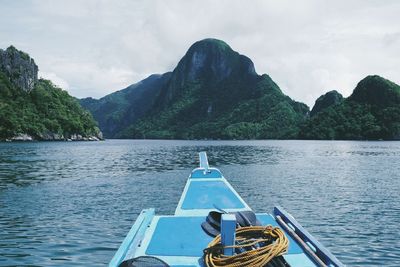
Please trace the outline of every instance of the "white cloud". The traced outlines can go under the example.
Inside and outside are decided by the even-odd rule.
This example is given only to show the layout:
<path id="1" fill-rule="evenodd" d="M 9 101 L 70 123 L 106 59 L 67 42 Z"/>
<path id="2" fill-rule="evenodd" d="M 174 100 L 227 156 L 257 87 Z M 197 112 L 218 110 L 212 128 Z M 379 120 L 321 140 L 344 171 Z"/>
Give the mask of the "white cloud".
<path id="1" fill-rule="evenodd" d="M 400 1 L 381 1 L 360 0 L 346 1 L 319 1 L 225 0 L 161 1 L 155 0 L 119 1 L 95 0 L 77 1 L 26 0 L 22 1 L 3 0 L 0 21 L 0 47 L 4 48 L 11 44 L 30 53 L 35 59 L 43 73 L 65 81 L 66 89 L 73 95 L 80 97 L 90 96 L 99 97 L 136 82 L 152 73 L 160 73 L 172 70 L 192 43 L 203 38 L 212 37 L 224 40 L 235 50 L 250 57 L 254 62 L 258 73 L 268 73 L 288 95 L 311 106 L 316 98 L 327 91 L 335 89 L 347 96 L 351 93 L 359 80 L 369 74 L 378 74 L 400 84 L 400 63 L 398 59 L 400 43 L 400 25 L 398 21 Z"/>
<path id="2" fill-rule="evenodd" d="M 40 78 L 45 78 L 43 79 L 51 80 L 53 84 L 65 90 L 67 90 L 69 89 L 69 85 L 67 81 L 62 78 L 58 76 L 56 75 L 58 74 L 45 72 L 40 72 L 39 75 Z"/>

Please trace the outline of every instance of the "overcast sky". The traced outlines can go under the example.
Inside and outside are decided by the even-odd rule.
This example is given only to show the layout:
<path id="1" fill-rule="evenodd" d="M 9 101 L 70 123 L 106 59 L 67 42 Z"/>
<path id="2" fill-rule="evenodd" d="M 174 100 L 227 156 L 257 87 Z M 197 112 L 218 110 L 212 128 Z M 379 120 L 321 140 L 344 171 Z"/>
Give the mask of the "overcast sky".
<path id="1" fill-rule="evenodd" d="M 39 66 L 40 76 L 50 79 L 76 97 L 100 97 L 139 81 L 151 74 L 171 71 L 193 42 L 210 37 L 224 40 L 235 50 L 251 58 L 259 74 L 268 73 L 285 93 L 294 99 L 312 106 L 316 98 L 327 91 L 335 89 L 348 97 L 359 80 L 370 74 L 377 74 L 400 84 L 400 1 L 395 0 L 361 1 L 265 1 L 204 0 L 158 1 L 97 1 L 46 0 L 30 1 L 0 0 L 0 47 L 4 49 L 11 44 L 31 55 Z"/>

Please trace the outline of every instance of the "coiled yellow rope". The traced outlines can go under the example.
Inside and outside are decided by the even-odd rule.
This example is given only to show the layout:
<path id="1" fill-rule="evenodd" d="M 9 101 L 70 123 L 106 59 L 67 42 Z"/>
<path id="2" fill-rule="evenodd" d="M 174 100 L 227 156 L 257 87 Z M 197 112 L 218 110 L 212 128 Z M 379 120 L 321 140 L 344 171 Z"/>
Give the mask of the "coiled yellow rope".
<path id="1" fill-rule="evenodd" d="M 217 267 L 221 266 L 228 267 L 264 266 L 275 257 L 282 255 L 288 251 L 289 241 L 288 239 L 280 228 L 269 225 L 267 226 L 257 226 L 241 227 L 236 230 L 236 245 L 228 247 L 235 248 L 243 248 L 244 251 L 238 254 L 231 256 L 223 255 L 223 251 L 224 247 L 221 244 L 221 235 L 216 236 L 214 240 L 210 242 L 208 246 L 204 251 L 204 260 L 207 267 Z M 266 246 L 259 246 L 265 241 Z"/>

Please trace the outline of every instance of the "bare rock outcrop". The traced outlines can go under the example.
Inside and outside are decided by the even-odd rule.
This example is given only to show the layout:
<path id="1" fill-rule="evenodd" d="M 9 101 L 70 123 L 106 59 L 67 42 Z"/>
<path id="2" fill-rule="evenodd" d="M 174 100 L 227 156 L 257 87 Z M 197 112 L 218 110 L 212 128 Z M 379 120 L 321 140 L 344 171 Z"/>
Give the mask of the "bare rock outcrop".
<path id="1" fill-rule="evenodd" d="M 38 80 L 38 67 L 35 63 L 33 59 L 27 54 L 23 52 L 18 50 L 15 47 L 11 46 L 4 50 L 0 49 L 0 71 L 4 72 L 10 80 L 16 87 L 21 89 L 27 92 L 31 91 L 34 87 Z"/>

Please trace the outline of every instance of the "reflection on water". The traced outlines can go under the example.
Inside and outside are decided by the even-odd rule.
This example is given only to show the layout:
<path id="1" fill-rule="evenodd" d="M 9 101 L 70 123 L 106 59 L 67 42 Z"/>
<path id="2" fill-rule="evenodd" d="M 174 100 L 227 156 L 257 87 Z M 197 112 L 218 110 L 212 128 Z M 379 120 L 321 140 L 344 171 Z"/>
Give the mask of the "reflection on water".
<path id="1" fill-rule="evenodd" d="M 0 266 L 24 265 L 47 266 L 104 266 L 110 259 L 142 208 L 155 207 L 158 213 L 173 213 L 190 170 L 198 165 L 197 152 L 204 150 L 208 152 L 211 165 L 219 167 L 231 183 L 254 210 L 270 212 L 274 205 L 281 205 L 293 214 L 301 223 L 346 264 L 350 266 L 400 266 L 400 235 L 397 229 L 400 224 L 400 142 L 259 141 L 131 141 L 114 140 L 102 142 L 0 143 Z"/>

